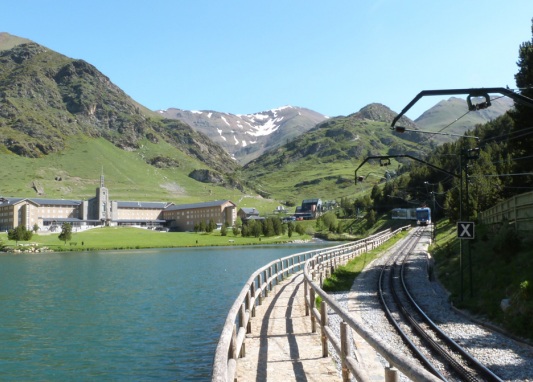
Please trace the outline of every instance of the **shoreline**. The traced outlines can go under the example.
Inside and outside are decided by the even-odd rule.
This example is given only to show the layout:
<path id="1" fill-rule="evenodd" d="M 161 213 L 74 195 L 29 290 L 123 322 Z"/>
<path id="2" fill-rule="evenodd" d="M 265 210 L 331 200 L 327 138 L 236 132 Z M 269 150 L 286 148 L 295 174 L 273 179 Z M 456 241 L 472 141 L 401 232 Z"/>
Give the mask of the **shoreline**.
<path id="1" fill-rule="evenodd" d="M 306 244 L 315 242 L 318 243 L 330 242 L 331 241 L 320 238 L 313 237 L 309 239 L 299 239 L 283 241 L 265 242 L 260 241 L 249 243 L 238 243 L 232 242 L 228 243 L 210 244 L 179 245 L 171 246 L 148 246 L 144 247 L 134 246 L 95 247 L 64 247 L 52 249 L 45 246 L 41 246 L 37 243 L 27 244 L 20 244 L 15 248 L 8 248 L 8 250 L 0 250 L 0 254 L 32 254 L 51 253 L 74 252 L 85 252 L 108 251 L 133 250 L 155 249 L 176 248 L 194 248 L 217 247 L 238 247 L 263 245 L 267 246 L 276 245 Z"/>

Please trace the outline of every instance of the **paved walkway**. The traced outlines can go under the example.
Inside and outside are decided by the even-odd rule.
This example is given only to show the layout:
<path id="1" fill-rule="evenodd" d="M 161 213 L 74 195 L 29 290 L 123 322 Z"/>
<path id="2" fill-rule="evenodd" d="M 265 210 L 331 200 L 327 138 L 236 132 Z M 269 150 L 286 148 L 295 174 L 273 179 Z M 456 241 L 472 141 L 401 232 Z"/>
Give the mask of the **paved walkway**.
<path id="1" fill-rule="evenodd" d="M 303 284 L 303 275 L 301 273 L 286 280 L 275 287 L 270 296 L 263 301 L 263 305 L 257 307 L 256 316 L 252 320 L 252 332 L 246 338 L 246 357 L 238 359 L 237 368 L 237 380 L 241 382 L 282 381 L 310 381 L 325 382 L 342 380 L 331 357 L 322 358 L 319 329 L 316 333 L 311 333 L 311 326 L 310 317 L 305 315 L 305 310 Z"/>

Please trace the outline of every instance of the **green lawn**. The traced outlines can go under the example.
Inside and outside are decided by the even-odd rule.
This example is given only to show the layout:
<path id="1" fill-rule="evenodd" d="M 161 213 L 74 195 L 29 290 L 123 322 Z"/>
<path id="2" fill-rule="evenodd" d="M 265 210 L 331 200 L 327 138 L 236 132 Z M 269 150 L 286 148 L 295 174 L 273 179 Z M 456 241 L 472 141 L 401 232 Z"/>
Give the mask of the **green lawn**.
<path id="1" fill-rule="evenodd" d="M 323 289 L 328 292 L 333 292 L 348 291 L 352 286 L 355 279 L 368 264 L 407 235 L 409 231 L 402 231 L 380 246 L 366 253 L 364 253 L 352 259 L 344 265 L 338 267 L 332 275 L 324 280 Z"/>
<path id="2" fill-rule="evenodd" d="M 290 238 L 286 235 L 260 238 L 236 236 L 229 230 L 227 236 L 221 236 L 219 230 L 212 233 L 172 232 L 160 232 L 137 228 L 111 227 L 93 229 L 72 234 L 72 240 L 66 244 L 58 239 L 59 232 L 45 235 L 33 235 L 31 241 L 26 242 L 22 241 L 17 244 L 25 246 L 36 243 L 39 247 L 46 247 L 53 251 L 131 249 L 152 248 L 183 247 L 208 246 L 268 244 L 289 242 L 295 240 L 307 240 L 312 236 L 295 234 Z M 0 240 L 10 248 L 14 247 L 16 243 L 7 239 L 7 233 L 0 233 Z"/>

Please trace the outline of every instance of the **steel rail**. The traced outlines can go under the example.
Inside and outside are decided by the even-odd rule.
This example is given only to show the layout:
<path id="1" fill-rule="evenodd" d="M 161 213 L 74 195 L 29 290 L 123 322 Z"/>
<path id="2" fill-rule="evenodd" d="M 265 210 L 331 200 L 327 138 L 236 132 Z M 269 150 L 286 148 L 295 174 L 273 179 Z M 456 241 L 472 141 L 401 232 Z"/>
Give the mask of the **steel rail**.
<path id="1" fill-rule="evenodd" d="M 405 262 L 401 264 L 400 277 L 400 281 L 409 302 L 416 312 L 422 317 L 424 322 L 436 333 L 437 337 L 447 344 L 453 352 L 457 352 L 476 372 L 488 381 L 493 382 L 504 382 L 500 378 L 447 335 L 435 324 L 416 302 L 410 292 L 405 281 Z M 435 343 L 443 352 L 437 348 L 436 350 L 450 361 L 451 366 L 466 379 L 470 381 L 477 381 L 476 376 L 462 366 L 447 352 L 439 345 L 430 338 L 430 342 Z"/>
<path id="2" fill-rule="evenodd" d="M 396 330 L 404 342 L 414 355 L 426 368 L 430 372 L 437 377 L 443 380 L 446 380 L 444 376 L 437 370 L 431 362 L 412 341 L 406 332 L 402 329 L 397 321 L 394 317 L 385 298 L 385 292 L 383 286 L 385 273 L 389 269 L 390 278 L 392 278 L 393 271 L 392 273 L 390 262 L 394 263 L 402 254 L 406 253 L 408 254 L 416 245 L 420 239 L 420 236 L 416 239 L 413 238 L 411 241 L 406 241 L 398 251 L 399 253 L 393 260 L 388 262 L 382 267 L 378 281 L 378 297 L 385 312 L 387 318 L 390 323 Z M 391 284 L 392 286 L 392 280 L 389 280 Z M 394 292 L 392 292 L 393 296 L 394 298 Z"/>

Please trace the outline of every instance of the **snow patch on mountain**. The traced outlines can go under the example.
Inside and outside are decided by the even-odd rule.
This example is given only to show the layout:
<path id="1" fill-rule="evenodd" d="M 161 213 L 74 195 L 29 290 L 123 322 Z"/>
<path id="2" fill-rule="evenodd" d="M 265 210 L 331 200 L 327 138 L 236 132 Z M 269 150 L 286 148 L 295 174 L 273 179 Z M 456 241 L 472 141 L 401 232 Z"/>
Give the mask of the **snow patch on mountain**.
<path id="1" fill-rule="evenodd" d="M 177 119 L 188 124 L 196 130 L 205 134 L 219 144 L 232 155 L 249 160 L 259 155 L 268 148 L 275 147 L 310 129 L 328 117 L 308 109 L 288 105 L 252 114 L 233 114 L 207 110 L 200 110 L 190 111 L 174 108 L 158 111 L 163 117 Z"/>
<path id="2" fill-rule="evenodd" d="M 231 125 L 224 116 L 221 116 L 221 118 L 225 123 L 226 125 L 231 127 Z"/>

